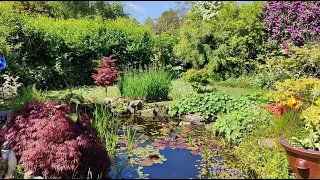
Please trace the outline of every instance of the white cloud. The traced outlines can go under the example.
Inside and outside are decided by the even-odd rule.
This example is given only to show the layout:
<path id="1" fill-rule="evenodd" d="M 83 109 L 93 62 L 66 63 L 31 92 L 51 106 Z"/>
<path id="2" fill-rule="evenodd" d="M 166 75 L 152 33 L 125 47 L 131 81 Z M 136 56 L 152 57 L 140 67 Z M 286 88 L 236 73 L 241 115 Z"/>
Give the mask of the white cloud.
<path id="1" fill-rule="evenodd" d="M 128 1 L 127 6 L 138 12 L 145 12 L 145 8 L 142 7 L 134 4 L 130 2 L 129 3 Z"/>

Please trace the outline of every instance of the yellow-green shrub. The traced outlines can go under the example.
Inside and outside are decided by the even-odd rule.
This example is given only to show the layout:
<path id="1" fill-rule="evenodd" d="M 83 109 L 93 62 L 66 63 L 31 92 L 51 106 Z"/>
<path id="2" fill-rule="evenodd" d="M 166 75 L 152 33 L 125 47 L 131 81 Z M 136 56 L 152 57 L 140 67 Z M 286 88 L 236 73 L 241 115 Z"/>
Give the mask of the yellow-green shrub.
<path id="1" fill-rule="evenodd" d="M 320 108 L 319 106 L 315 106 L 313 105 L 309 107 L 303 111 L 302 112 L 300 116 L 301 119 L 303 119 L 306 125 L 304 126 L 308 129 L 311 129 L 312 128 L 312 124 L 311 126 L 312 122 L 313 124 L 317 124 L 320 119 Z"/>
<path id="2" fill-rule="evenodd" d="M 203 83 L 207 83 L 210 76 L 210 72 L 211 73 L 209 69 L 205 68 L 199 70 L 191 69 L 187 71 L 187 72 L 183 74 L 182 79 L 183 80 L 187 82 L 194 82 Z"/>
<path id="3" fill-rule="evenodd" d="M 288 79 L 283 82 L 279 82 L 279 81 L 274 84 L 274 90 L 269 93 L 268 96 L 273 100 L 280 103 L 286 103 L 288 99 L 292 96 L 297 96 L 301 97 L 304 102 L 306 102 L 311 103 L 316 96 L 318 96 L 317 93 L 320 92 L 320 80 L 316 78 L 302 78 L 300 79 Z"/>

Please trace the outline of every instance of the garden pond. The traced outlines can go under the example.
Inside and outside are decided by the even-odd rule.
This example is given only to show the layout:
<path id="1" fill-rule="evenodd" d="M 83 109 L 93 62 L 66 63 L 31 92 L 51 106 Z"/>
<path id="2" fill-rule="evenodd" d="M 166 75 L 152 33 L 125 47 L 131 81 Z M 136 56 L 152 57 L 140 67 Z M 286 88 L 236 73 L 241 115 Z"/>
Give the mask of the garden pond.
<path id="1" fill-rule="evenodd" d="M 164 117 L 160 118 L 123 117 L 115 119 L 119 123 L 118 131 L 119 136 L 117 142 L 118 142 L 114 152 L 109 154 L 112 161 L 112 169 L 110 174 L 110 178 L 115 179 L 123 178 L 127 179 L 146 178 L 156 179 L 157 178 L 182 178 L 186 179 L 211 178 L 242 178 L 244 175 L 222 162 L 225 159 L 230 158 L 224 149 L 224 144 L 220 137 L 216 137 L 209 131 L 205 129 L 205 125 L 184 125 L 180 119 L 176 119 Z"/>

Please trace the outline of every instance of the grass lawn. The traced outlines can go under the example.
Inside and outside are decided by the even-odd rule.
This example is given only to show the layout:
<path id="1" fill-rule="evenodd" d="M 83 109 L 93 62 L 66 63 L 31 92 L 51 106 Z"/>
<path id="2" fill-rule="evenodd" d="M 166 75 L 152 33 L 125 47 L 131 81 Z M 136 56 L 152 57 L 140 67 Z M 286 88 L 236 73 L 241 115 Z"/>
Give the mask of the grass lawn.
<path id="1" fill-rule="evenodd" d="M 70 88 L 62 90 L 49 91 L 45 92 L 45 96 L 48 98 L 56 98 L 65 94 L 72 91 L 73 93 L 80 94 L 86 99 L 91 99 L 96 101 L 100 101 L 106 98 L 105 88 L 98 86 L 88 86 L 84 87 Z M 112 87 L 108 87 L 108 98 L 118 97 L 120 96 L 120 92 L 117 86 L 110 86 Z"/>
<path id="2" fill-rule="evenodd" d="M 87 86 L 85 87 L 72 88 L 61 90 L 49 91 L 45 92 L 45 96 L 48 98 L 56 98 L 60 96 L 62 96 L 70 91 L 74 93 L 83 95 L 85 99 L 91 99 L 95 101 L 101 101 L 106 98 L 105 92 L 105 88 L 97 86 Z M 173 100 L 178 99 L 192 92 L 195 92 L 192 87 L 191 84 L 183 82 L 183 81 L 179 79 L 177 80 L 173 80 L 172 83 L 172 89 L 170 93 L 169 94 L 169 98 Z M 257 89 L 242 88 L 230 87 L 226 87 L 218 85 L 213 86 L 219 90 L 217 91 L 220 91 L 230 95 L 244 95 L 252 93 L 257 92 L 267 93 L 268 91 L 267 90 Z M 120 92 L 117 86 L 110 86 L 112 87 L 108 87 L 108 98 L 113 98 L 118 97 L 120 96 Z M 207 85 L 210 86 L 212 85 Z"/>

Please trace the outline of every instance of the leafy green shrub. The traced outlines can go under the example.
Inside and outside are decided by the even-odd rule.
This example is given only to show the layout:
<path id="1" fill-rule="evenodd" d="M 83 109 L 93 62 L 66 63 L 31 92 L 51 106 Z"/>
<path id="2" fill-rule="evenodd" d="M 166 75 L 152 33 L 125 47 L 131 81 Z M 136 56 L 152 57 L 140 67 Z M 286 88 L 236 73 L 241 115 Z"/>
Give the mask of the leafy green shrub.
<path id="1" fill-rule="evenodd" d="M 15 97 L 12 102 L 11 105 L 14 110 L 18 109 L 24 105 L 30 103 L 34 100 L 38 100 L 39 102 L 43 102 L 45 101 L 45 97 L 43 96 L 42 92 L 37 90 L 36 87 L 35 83 L 34 85 L 30 85 L 25 87 L 26 86 L 23 86 L 18 94 L 19 95 Z"/>
<path id="2" fill-rule="evenodd" d="M 149 68 L 148 70 L 140 73 L 131 73 L 128 71 L 124 72 L 124 74 L 122 78 L 121 77 L 118 83 L 119 89 L 121 88 L 122 93 L 124 97 L 129 98 L 145 98 L 148 100 L 160 100 L 167 99 L 170 91 L 172 87 L 171 82 L 171 78 L 170 78 L 168 73 L 163 69 L 153 69 Z"/>
<path id="3" fill-rule="evenodd" d="M 255 93 L 251 93 L 247 95 L 248 98 L 255 101 L 259 101 L 259 102 L 267 104 L 271 102 L 271 99 L 266 96 L 265 93 L 259 92 L 253 92 Z"/>
<path id="4" fill-rule="evenodd" d="M 213 92 L 215 93 L 194 94 L 196 93 L 189 94 L 182 98 L 174 101 L 170 105 L 168 114 L 171 116 L 182 115 L 186 114 L 193 113 L 206 116 L 206 117 L 211 116 L 211 117 L 219 113 L 224 113 L 228 111 L 233 111 L 241 109 L 245 109 L 251 107 L 259 106 L 261 102 L 254 100 L 252 100 L 245 96 L 236 96 L 232 97 L 220 92 Z"/>
<path id="5" fill-rule="evenodd" d="M 209 69 L 205 68 L 200 70 L 191 69 L 187 71 L 187 72 L 183 74 L 182 79 L 187 82 L 196 82 L 200 83 L 205 84 L 209 82 L 208 80 L 210 76 L 210 72 Z"/>
<path id="6" fill-rule="evenodd" d="M 218 118 L 213 127 L 216 132 L 217 133 L 225 137 L 227 141 L 233 144 L 237 144 L 241 142 L 243 139 L 243 137 L 259 126 L 263 127 L 267 127 L 269 124 L 272 117 L 270 113 L 265 110 L 261 108 L 256 109 L 258 108 L 250 109 L 252 108 L 249 108 L 240 110 L 234 111 L 232 111 L 226 114 L 222 113 L 218 114 Z"/>
<path id="7" fill-rule="evenodd" d="M 35 84 L 42 89 L 56 89 L 71 86 L 93 85 L 93 80 L 85 77 L 90 77 L 93 72 L 93 63 L 89 60 L 99 58 L 106 55 L 116 54 L 120 65 L 138 66 L 151 63 L 151 58 L 153 51 L 153 44 L 150 30 L 139 26 L 137 22 L 133 20 L 120 18 L 115 20 L 104 20 L 98 17 L 94 19 L 56 19 L 40 16 L 36 18 L 24 17 L 24 15 L 0 13 L 0 21 L 4 23 L 4 29 L 12 33 L 0 33 L 0 45 L 4 44 L 5 49 L 0 48 L 0 54 L 4 54 L 8 62 L 9 72 L 13 75 L 21 77 L 22 83 L 26 85 Z M 17 20 L 10 21 L 11 16 L 18 16 Z"/>
<path id="8" fill-rule="evenodd" d="M 177 59 L 174 55 L 173 51 L 173 47 L 178 43 L 177 35 L 172 33 L 170 34 L 166 32 L 164 32 L 160 34 L 162 35 L 157 35 L 153 38 L 154 44 L 154 58 L 155 62 L 159 63 L 159 64 L 164 66 L 169 64 L 172 65 L 176 64 Z"/>
<path id="9" fill-rule="evenodd" d="M 256 71 L 249 76 L 252 84 L 263 89 L 271 89 L 274 83 L 279 80 L 281 79 L 281 74 L 280 74 L 273 69 L 268 69 L 264 66 L 263 65 L 261 69 Z"/>
<path id="10" fill-rule="evenodd" d="M 209 87 L 203 86 L 197 83 L 193 83 L 192 85 L 191 83 L 192 88 L 198 93 L 211 93 L 216 91 L 218 90 L 214 87 Z"/>
<path id="11" fill-rule="evenodd" d="M 280 55 L 276 56 L 272 56 L 271 58 L 267 59 L 267 67 L 275 70 L 276 71 L 281 72 L 282 79 L 294 78 L 298 78 L 317 77 L 318 75 L 318 70 L 320 66 L 320 51 L 319 53 L 320 43 L 316 44 L 307 44 L 301 47 L 290 45 L 287 50 L 283 50 Z"/>
<path id="12" fill-rule="evenodd" d="M 193 68 L 202 68 L 208 65 L 216 72 L 217 72 L 228 78 L 227 76 L 237 76 L 245 72 L 250 71 L 255 67 L 249 63 L 254 61 L 258 55 L 264 53 L 264 43 L 266 39 L 264 28 L 264 24 L 261 19 L 260 15 L 262 12 L 262 5 L 266 2 L 254 2 L 250 4 L 243 4 L 240 8 L 236 2 L 226 2 L 217 15 L 211 20 L 204 21 L 201 14 L 196 12 L 191 9 L 184 19 L 179 32 L 179 42 L 174 48 L 175 55 L 180 58 L 186 63 L 192 64 Z"/>
<path id="13" fill-rule="evenodd" d="M 172 78 L 179 78 L 184 70 L 182 66 L 174 66 L 174 67 L 170 64 L 166 66 L 165 69 L 170 75 Z"/>

